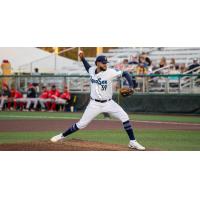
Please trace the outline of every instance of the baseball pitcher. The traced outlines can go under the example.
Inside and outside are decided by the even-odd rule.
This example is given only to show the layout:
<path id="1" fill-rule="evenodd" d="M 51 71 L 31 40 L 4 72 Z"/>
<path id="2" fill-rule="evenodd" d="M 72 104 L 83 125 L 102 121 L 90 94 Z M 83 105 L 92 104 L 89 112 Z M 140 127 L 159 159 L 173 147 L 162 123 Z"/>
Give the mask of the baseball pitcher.
<path id="1" fill-rule="evenodd" d="M 51 138 L 51 142 L 57 142 L 63 139 L 69 135 L 77 131 L 86 127 L 95 117 L 101 113 L 105 112 L 118 119 L 122 122 L 124 128 L 130 140 L 129 145 L 128 143 L 129 148 L 140 150 L 145 150 L 145 148 L 137 142 L 135 138 L 133 129 L 130 122 L 127 114 L 117 103 L 112 100 L 112 81 L 114 78 L 122 76 L 125 77 L 129 84 L 129 91 L 133 91 L 133 83 L 131 78 L 128 72 L 117 71 L 114 69 L 107 68 L 108 61 L 106 56 L 97 56 L 95 63 L 96 67 L 91 67 L 84 57 L 83 51 L 79 51 L 79 56 L 86 70 L 90 76 L 90 84 L 91 86 L 90 101 L 81 119 L 64 132 L 57 135 Z"/>

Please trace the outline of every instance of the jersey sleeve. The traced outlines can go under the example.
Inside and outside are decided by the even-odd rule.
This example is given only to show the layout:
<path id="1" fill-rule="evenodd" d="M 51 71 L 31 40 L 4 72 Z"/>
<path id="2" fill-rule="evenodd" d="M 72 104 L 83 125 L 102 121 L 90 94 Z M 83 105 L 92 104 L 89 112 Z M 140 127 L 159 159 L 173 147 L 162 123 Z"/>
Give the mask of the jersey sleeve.
<path id="1" fill-rule="evenodd" d="M 90 66 L 89 71 L 88 73 L 91 75 L 95 73 L 94 72 L 96 68 L 97 67 L 91 67 Z"/>
<path id="2" fill-rule="evenodd" d="M 122 75 L 122 71 L 113 69 L 110 69 L 109 74 L 109 78 L 112 79 L 119 77 L 123 76 Z"/>

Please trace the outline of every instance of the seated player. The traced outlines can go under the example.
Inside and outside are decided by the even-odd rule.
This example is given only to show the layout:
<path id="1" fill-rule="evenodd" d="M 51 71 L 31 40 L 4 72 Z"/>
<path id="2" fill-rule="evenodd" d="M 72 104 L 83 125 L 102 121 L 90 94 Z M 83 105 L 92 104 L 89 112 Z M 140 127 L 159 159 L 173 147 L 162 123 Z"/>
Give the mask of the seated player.
<path id="1" fill-rule="evenodd" d="M 38 102 L 36 91 L 36 89 L 33 84 L 29 84 L 27 92 L 27 96 L 26 103 L 27 101 L 26 107 L 26 111 L 30 111 L 28 110 L 34 111 L 36 110 Z M 32 103 L 33 105 L 33 109 L 31 109 Z"/>
<path id="2" fill-rule="evenodd" d="M 42 91 L 39 97 L 38 102 L 39 102 L 41 107 L 41 111 L 46 111 L 47 110 L 49 105 L 48 104 L 50 103 L 51 99 L 49 97 L 49 92 L 46 86 L 43 86 L 42 89 Z"/>
<path id="3" fill-rule="evenodd" d="M 68 104 L 71 99 L 71 95 L 69 91 L 68 92 L 68 87 L 66 86 L 64 86 L 63 93 L 59 96 L 61 97 L 58 97 L 55 101 L 56 104 L 60 106 L 61 106 L 62 110 L 64 111 L 65 110 L 65 106 Z"/>
<path id="4" fill-rule="evenodd" d="M 49 92 L 49 97 L 51 100 L 50 112 L 52 112 L 56 110 L 56 101 L 60 95 L 60 93 L 58 89 L 57 90 L 56 85 L 52 85 L 51 90 Z"/>
<path id="5" fill-rule="evenodd" d="M 13 98 L 14 105 L 14 109 L 16 110 L 20 109 L 22 111 L 24 107 L 25 101 L 26 101 L 25 98 L 24 99 L 22 93 L 17 90 L 18 89 L 12 88 Z"/>

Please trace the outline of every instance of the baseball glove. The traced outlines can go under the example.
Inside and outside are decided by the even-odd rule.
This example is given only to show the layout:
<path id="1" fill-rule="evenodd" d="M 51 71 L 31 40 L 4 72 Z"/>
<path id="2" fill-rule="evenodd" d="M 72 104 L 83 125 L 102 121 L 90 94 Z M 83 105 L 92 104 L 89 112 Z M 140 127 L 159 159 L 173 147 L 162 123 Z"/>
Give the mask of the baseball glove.
<path id="1" fill-rule="evenodd" d="M 124 97 L 126 97 L 132 95 L 134 92 L 133 88 L 129 88 L 125 87 L 127 88 L 124 87 L 120 89 L 120 94 Z"/>

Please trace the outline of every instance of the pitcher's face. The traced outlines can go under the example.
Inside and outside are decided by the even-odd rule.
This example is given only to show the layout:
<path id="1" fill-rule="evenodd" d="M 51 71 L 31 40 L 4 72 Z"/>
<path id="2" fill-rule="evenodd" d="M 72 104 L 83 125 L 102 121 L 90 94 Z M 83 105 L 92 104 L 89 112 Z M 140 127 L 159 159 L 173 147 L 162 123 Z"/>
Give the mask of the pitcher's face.
<path id="1" fill-rule="evenodd" d="M 101 71 L 106 71 L 107 69 L 107 63 L 105 64 L 101 62 L 99 62 L 98 61 L 97 66 Z"/>

